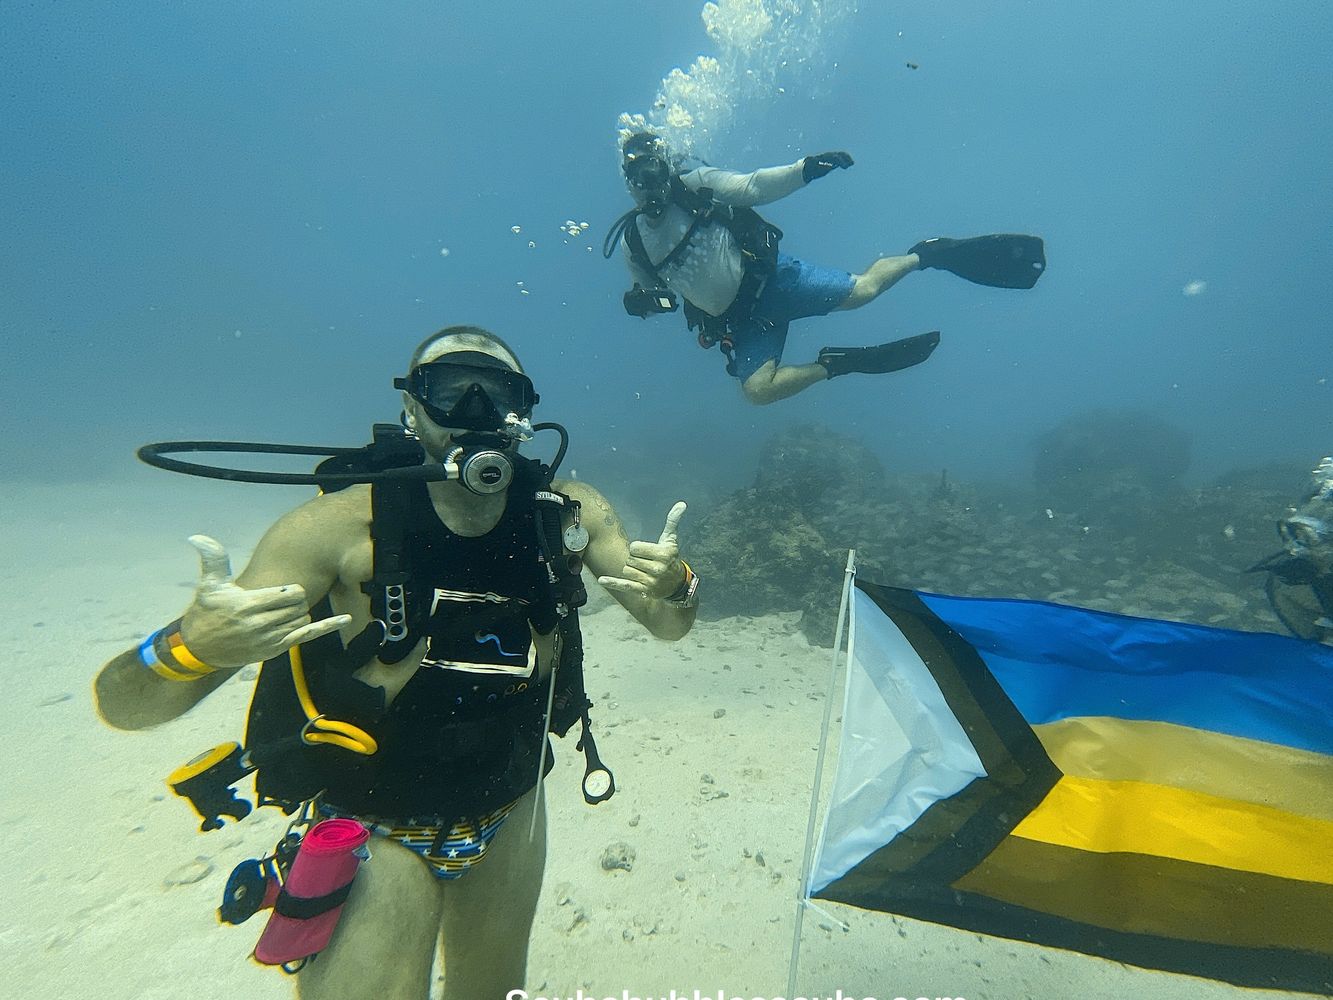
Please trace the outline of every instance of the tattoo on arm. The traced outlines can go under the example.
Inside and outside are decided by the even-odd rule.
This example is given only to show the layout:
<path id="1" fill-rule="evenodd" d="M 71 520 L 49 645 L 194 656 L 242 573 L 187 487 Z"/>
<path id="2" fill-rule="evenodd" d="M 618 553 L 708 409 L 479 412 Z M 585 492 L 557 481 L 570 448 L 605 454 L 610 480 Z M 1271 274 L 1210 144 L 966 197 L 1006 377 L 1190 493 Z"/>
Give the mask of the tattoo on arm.
<path id="1" fill-rule="evenodd" d="M 609 528 L 614 526 L 618 537 L 628 546 L 630 540 L 622 522 L 618 519 L 609 503 L 604 497 L 597 495 L 590 501 L 603 514 L 603 525 Z"/>
<path id="2" fill-rule="evenodd" d="M 603 522 L 605 526 L 610 527 L 616 523 L 616 519 L 612 510 L 608 502 L 603 498 L 599 496 L 593 500 L 596 507 L 604 514 Z M 623 526 L 620 530 L 620 534 L 624 536 Z"/>

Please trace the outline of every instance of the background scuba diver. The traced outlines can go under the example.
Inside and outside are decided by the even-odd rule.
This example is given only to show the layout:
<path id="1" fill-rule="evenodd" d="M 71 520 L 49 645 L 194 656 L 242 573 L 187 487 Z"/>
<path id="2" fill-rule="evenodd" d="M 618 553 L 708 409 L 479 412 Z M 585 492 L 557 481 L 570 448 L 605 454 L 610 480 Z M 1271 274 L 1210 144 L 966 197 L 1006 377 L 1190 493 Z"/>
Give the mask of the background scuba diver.
<path id="1" fill-rule="evenodd" d="M 1284 626 L 1299 637 L 1333 645 L 1333 455 L 1322 459 L 1312 473 L 1311 487 L 1301 502 L 1279 521 L 1277 527 L 1284 549 L 1249 568 L 1248 572 L 1267 572 L 1265 588 L 1271 605 Z"/>
<path id="2" fill-rule="evenodd" d="M 430 801 L 437 788 L 457 786 L 476 802 L 495 789 L 470 787 L 485 774 L 499 790 L 494 813 L 517 812 L 505 827 L 479 821 L 485 862 L 450 881 L 444 857 L 422 860 L 433 845 L 375 836 L 329 946 L 297 974 L 298 993 L 307 1000 L 352 996 L 421 1000 L 429 996 L 436 943 L 443 940 L 447 999 L 492 1000 L 523 984 L 529 936 L 545 863 L 545 804 L 533 747 L 545 745 L 545 732 L 516 734 L 517 726 L 541 729 L 551 663 L 578 644 L 578 633 L 535 621 L 552 608 L 542 597 L 547 568 L 535 557 L 534 500 L 519 489 L 530 466 L 510 439 L 513 482 L 500 492 L 473 492 L 460 481 L 414 483 L 413 558 L 409 563 L 408 606 L 420 623 L 401 643 L 411 652 L 399 658 L 374 650 L 325 673 L 322 692 L 309 680 L 321 711 L 364 727 L 380 745 L 370 758 L 327 746 L 301 747 L 301 755 L 317 755 L 323 769 L 282 779 L 317 778 L 327 806 L 374 821 L 376 834 L 420 827 L 423 814 L 451 815 L 453 803 Z M 248 739 L 282 715 L 282 691 L 290 702 L 293 682 L 284 654 L 299 642 L 309 669 L 321 643 L 339 653 L 368 632 L 383 635 L 362 585 L 375 578 L 380 502 L 364 484 L 320 495 L 280 519 L 266 532 L 244 572 L 233 583 L 225 550 L 210 538 L 194 537 L 203 562 L 203 579 L 173 638 L 176 663 L 202 663 L 192 683 L 176 683 L 132 650 L 107 663 L 95 680 L 96 701 L 102 719 L 119 728 L 140 729 L 177 717 L 246 664 L 264 660 L 251 709 Z M 474 328 L 450 328 L 423 342 L 413 357 L 404 395 L 405 421 L 434 463 L 514 429 L 514 419 L 496 426 L 497 415 L 507 410 L 521 422 L 537 398 L 512 352 L 494 336 Z M 566 554 L 581 547 L 583 563 L 630 613 L 659 639 L 678 640 L 692 627 L 697 581 L 677 556 L 676 529 L 686 505 L 674 504 L 658 543 L 630 542 L 608 501 L 586 483 L 558 480 L 549 487 L 581 503 L 587 546 L 572 516 L 565 519 Z M 470 673 L 451 643 L 474 639 L 472 659 L 485 671 L 505 662 L 492 646 L 521 655 L 524 668 L 498 674 Z M 454 717 L 491 701 L 516 703 L 522 711 L 484 710 L 472 722 Z M 488 613 L 505 606 L 513 613 L 486 619 L 484 637 L 472 612 Z M 539 693 L 535 728 L 532 699 L 509 693 L 526 686 Z M 276 780 L 260 765 L 259 788 Z M 488 428 L 468 418 L 490 412 Z"/>
<path id="3" fill-rule="evenodd" d="M 995 235 L 958 240 L 939 238 L 919 242 L 904 255 L 878 259 L 859 275 L 816 266 L 777 252 L 782 232 L 758 216 L 751 206 L 770 204 L 834 170 L 854 165 L 848 152 L 834 151 L 805 157 L 792 164 L 742 174 L 709 166 L 681 172 L 664 140 L 651 132 L 631 134 L 622 144 L 622 169 L 636 205 L 613 225 L 602 250 L 608 259 L 620 242 L 635 286 L 623 296 L 627 313 L 641 318 L 677 309 L 677 296 L 683 299 L 689 329 L 700 329 L 700 346 L 720 345 L 728 357 L 727 372 L 740 380 L 746 398 L 762 405 L 792 396 L 818 382 L 850 373 L 887 373 L 925 362 L 938 343 L 938 331 L 872 347 L 822 349 L 815 363 L 780 365 L 790 321 L 863 307 L 915 269 L 946 269 L 977 283 L 996 287 L 1031 288 L 1046 267 L 1042 239 L 1033 236 Z"/>

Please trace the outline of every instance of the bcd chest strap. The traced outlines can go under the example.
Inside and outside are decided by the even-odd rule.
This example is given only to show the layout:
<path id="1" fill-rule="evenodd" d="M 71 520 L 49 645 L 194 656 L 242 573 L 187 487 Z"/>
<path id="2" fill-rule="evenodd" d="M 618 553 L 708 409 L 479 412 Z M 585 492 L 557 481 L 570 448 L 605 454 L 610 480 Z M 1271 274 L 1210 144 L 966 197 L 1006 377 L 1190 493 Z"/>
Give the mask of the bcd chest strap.
<path id="1" fill-rule="evenodd" d="M 581 522 L 581 503 L 553 488 L 550 468 L 536 459 L 516 458 L 511 495 L 531 497 L 538 549 L 555 616 L 555 628 L 560 632 L 551 700 L 550 731 L 562 738 L 576 722 L 582 724 L 578 748 L 585 756 L 584 796 L 591 803 L 603 801 L 614 792 L 614 780 L 599 758 L 591 729 L 590 708 L 583 675 L 583 647 L 576 610 L 587 603 L 588 595 L 582 579 L 582 554 L 590 539 Z M 412 592 L 410 554 L 407 549 L 411 500 L 403 484 L 373 484 L 372 509 L 373 575 L 362 587 L 371 602 L 372 624 L 348 644 L 345 663 L 364 662 L 375 655 L 388 664 L 400 661 L 418 645 L 428 613 L 428 600 Z M 594 775 L 604 775 L 604 786 L 596 785 Z"/>
<path id="2" fill-rule="evenodd" d="M 657 285 L 665 285 L 660 272 L 675 264 L 689 248 L 695 236 L 704 225 L 715 222 L 729 229 L 742 260 L 743 276 L 735 296 L 727 311 L 716 317 L 685 298 L 684 313 L 689 331 L 698 330 L 699 345 L 706 349 L 721 343 L 724 351 L 730 354 L 730 334 L 750 319 L 759 295 L 776 268 L 783 232 L 750 207 L 726 205 L 718 201 L 710 188 L 690 189 L 675 175 L 671 182 L 672 201 L 692 213 L 693 219 L 684 236 L 661 261 L 654 265 L 647 252 L 635 218 L 625 227 L 623 238 L 635 265 L 652 276 Z"/>
<path id="3" fill-rule="evenodd" d="M 398 483 L 372 485 L 371 535 L 373 546 L 372 577 L 361 585 L 370 600 L 372 618 L 382 634 L 380 658 L 387 663 L 398 662 L 420 642 L 425 602 L 410 600 L 411 566 L 407 544 L 412 506 L 409 492 L 413 487 Z M 561 618 L 587 603 L 587 594 L 581 578 L 581 553 L 587 542 L 587 532 L 581 525 L 580 503 L 553 489 L 548 468 L 538 460 L 518 458 L 515 462 L 515 474 L 510 494 L 531 498 L 538 548 L 547 584 L 551 589 L 557 616 Z M 567 511 L 573 521 L 568 531 L 563 524 Z"/>
<path id="4" fill-rule="evenodd" d="M 624 239 L 634 263 L 643 270 L 652 275 L 655 283 L 664 284 L 659 272 L 675 265 L 688 250 L 694 237 L 701 228 L 716 218 L 723 207 L 715 201 L 711 189 L 704 188 L 696 192 L 689 189 L 676 175 L 672 178 L 671 187 L 673 202 L 687 209 L 693 216 L 691 223 L 680 240 L 661 261 L 654 264 L 646 251 L 636 217 L 630 220 L 624 231 Z"/>
<path id="5" fill-rule="evenodd" d="M 369 597 L 372 620 L 366 631 L 379 627 L 377 656 L 387 664 L 397 663 L 409 654 L 418 642 L 423 618 L 419 606 L 410 621 L 407 594 L 410 576 L 406 546 L 410 505 L 408 487 L 403 484 L 378 483 L 371 486 L 372 508 L 371 529 L 373 568 L 372 577 L 361 585 L 361 589 Z M 365 636 L 365 631 L 353 643 Z"/>

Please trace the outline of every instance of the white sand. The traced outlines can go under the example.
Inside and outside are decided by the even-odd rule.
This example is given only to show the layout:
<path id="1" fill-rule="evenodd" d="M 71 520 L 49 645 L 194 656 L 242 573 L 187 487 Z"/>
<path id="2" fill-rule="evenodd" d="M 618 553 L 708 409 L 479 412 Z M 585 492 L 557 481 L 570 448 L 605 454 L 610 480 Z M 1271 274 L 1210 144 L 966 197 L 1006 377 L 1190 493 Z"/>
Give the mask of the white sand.
<path id="1" fill-rule="evenodd" d="M 111 731 L 93 716 L 89 682 L 100 664 L 179 612 L 188 599 L 196 564 L 184 536 L 204 530 L 235 546 L 236 567 L 275 512 L 302 499 L 302 492 L 174 481 L 165 496 L 162 474 L 146 471 L 129 483 L 78 488 L 9 484 L 2 528 L 8 571 L 0 585 L 10 625 L 2 639 L 8 696 L 0 704 L 6 755 L 0 813 L 7 844 L 0 883 L 0 993 L 12 997 L 113 1000 L 291 997 L 289 978 L 246 958 L 262 926 L 262 915 L 235 929 L 215 921 L 223 882 L 234 865 L 271 847 L 286 819 L 271 809 L 222 830 L 201 835 L 189 806 L 169 794 L 163 776 L 195 753 L 242 733 L 248 686 L 230 682 L 188 716 L 149 733 Z M 558 765 L 549 782 L 550 859 L 531 949 L 528 991 L 537 994 L 652 995 L 695 990 L 772 998 L 785 990 L 793 911 L 829 654 L 806 644 L 787 615 L 701 624 L 680 644 L 652 641 L 622 612 L 601 599 L 586 618 L 587 676 L 600 752 L 617 777 L 618 795 L 598 807 L 585 806 L 578 789 L 582 761 L 570 740 L 557 742 Z M 808 912 L 799 986 L 808 995 L 991 998 L 1225 998 L 1274 996 L 831 905 L 851 927 L 844 933 L 816 912 Z M 615 842 L 628 843 L 637 855 L 632 871 L 603 871 L 601 852 Z"/>

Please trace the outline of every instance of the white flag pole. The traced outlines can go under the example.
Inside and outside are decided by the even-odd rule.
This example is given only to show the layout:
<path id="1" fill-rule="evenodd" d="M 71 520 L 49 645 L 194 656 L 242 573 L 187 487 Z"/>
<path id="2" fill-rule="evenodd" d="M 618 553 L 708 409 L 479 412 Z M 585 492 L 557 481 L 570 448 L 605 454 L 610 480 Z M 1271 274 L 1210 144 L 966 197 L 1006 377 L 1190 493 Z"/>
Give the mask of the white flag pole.
<path id="1" fill-rule="evenodd" d="M 834 700 L 836 691 L 838 655 L 841 650 L 851 591 L 855 576 L 855 550 L 849 550 L 845 570 L 831 662 L 828 689 L 826 693 L 822 728 L 813 781 L 810 810 L 808 817 L 801 876 L 798 884 L 795 921 L 786 997 L 795 995 L 804 912 L 808 903 L 808 886 L 811 870 L 817 810 Z"/>

